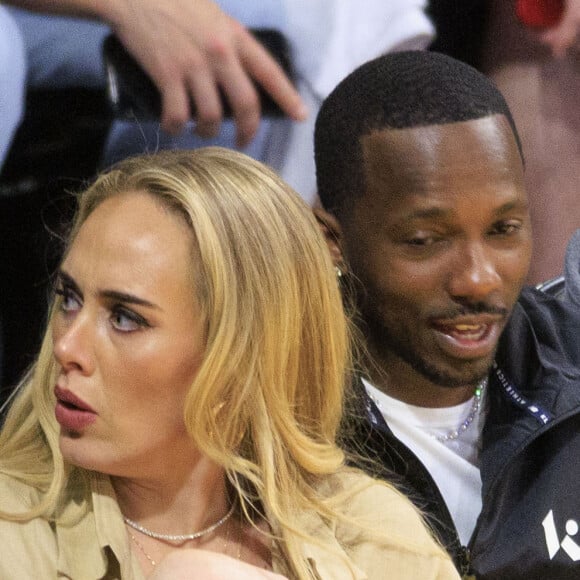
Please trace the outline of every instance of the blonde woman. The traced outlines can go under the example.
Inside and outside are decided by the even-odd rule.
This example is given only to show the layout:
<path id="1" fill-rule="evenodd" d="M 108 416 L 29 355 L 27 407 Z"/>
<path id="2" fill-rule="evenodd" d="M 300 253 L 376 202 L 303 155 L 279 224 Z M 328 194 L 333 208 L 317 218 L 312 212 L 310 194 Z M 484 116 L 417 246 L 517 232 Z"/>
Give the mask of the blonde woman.
<path id="1" fill-rule="evenodd" d="M 408 501 L 392 488 L 344 467 L 344 455 L 335 444 L 349 362 L 349 335 L 333 268 L 309 208 L 268 169 L 242 155 L 216 148 L 130 159 L 99 178 L 83 195 L 55 285 L 55 295 L 42 348 L 9 413 L 0 438 L 0 577 L 5 578 L 208 578 L 207 564 L 217 560 L 211 577 L 231 577 L 232 567 L 261 579 L 272 572 L 297 579 L 398 578 L 457 578 L 454 568 Z"/>

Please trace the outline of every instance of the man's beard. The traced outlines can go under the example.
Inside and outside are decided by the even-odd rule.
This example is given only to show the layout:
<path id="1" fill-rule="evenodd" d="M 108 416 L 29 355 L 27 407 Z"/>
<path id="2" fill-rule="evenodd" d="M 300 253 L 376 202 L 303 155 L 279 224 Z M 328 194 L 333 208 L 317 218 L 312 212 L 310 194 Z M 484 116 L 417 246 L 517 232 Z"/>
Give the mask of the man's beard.
<path id="1" fill-rule="evenodd" d="M 474 362 L 471 366 L 477 368 L 471 368 L 468 361 L 458 361 L 458 366 L 463 362 L 463 368 L 458 368 L 458 372 L 452 374 L 441 365 L 426 360 L 417 350 L 407 336 L 394 336 L 377 314 L 375 309 L 371 314 L 367 311 L 363 317 L 364 321 L 361 331 L 370 341 L 375 352 L 384 360 L 388 360 L 393 354 L 408 364 L 412 369 L 437 386 L 452 388 L 464 387 L 468 385 L 477 385 L 488 376 L 493 360 L 492 356 L 488 365 L 481 369 L 481 361 Z M 387 374 L 389 369 L 384 369 Z"/>

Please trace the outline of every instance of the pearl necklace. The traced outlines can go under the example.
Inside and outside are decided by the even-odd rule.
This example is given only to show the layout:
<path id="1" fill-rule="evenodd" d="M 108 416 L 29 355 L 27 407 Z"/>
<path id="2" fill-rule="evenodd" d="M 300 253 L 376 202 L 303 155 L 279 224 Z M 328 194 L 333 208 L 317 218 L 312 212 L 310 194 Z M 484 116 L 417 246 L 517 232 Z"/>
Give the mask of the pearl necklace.
<path id="1" fill-rule="evenodd" d="M 472 403 L 469 414 L 463 422 L 456 428 L 443 435 L 436 435 L 432 434 L 431 437 L 442 443 L 457 440 L 461 435 L 467 431 L 477 416 L 481 409 L 483 394 L 488 382 L 487 377 L 479 383 L 475 389 Z M 382 405 L 375 397 L 371 396 L 371 398 L 382 414 Z"/>
<path id="2" fill-rule="evenodd" d="M 136 530 L 149 537 L 171 543 L 179 544 L 188 541 L 197 539 L 210 533 L 225 523 L 233 514 L 235 506 L 235 501 L 226 515 L 210 526 L 200 531 L 189 534 L 179 535 L 161 534 L 148 529 L 127 517 L 123 516 L 124 521 L 127 525 Z"/>

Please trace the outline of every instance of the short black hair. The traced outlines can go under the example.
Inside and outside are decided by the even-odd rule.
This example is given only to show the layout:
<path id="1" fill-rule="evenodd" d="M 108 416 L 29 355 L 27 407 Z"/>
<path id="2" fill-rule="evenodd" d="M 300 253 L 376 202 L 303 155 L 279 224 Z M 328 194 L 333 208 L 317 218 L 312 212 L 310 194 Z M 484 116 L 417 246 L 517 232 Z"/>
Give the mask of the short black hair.
<path id="1" fill-rule="evenodd" d="M 413 128 L 474 120 L 497 114 L 505 116 L 511 127 L 523 160 L 520 140 L 510 111 L 502 95 L 491 80 L 469 65 L 442 54 L 425 51 L 406 51 L 387 54 L 364 64 L 343 80 L 325 100 L 318 114 L 315 129 L 315 154 L 318 194 L 324 208 L 338 215 L 354 198 L 363 194 L 365 187 L 361 138 L 375 130 Z"/>

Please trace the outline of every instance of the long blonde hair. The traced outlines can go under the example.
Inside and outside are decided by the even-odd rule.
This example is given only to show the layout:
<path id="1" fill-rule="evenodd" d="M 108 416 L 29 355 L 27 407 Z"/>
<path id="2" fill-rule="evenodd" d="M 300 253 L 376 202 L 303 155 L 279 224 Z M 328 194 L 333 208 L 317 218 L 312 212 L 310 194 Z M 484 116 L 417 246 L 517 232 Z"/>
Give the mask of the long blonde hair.
<path id="1" fill-rule="evenodd" d="M 343 407 L 344 388 L 349 368 L 350 336 L 331 259 L 310 208 L 269 169 L 245 156 L 219 147 L 191 151 L 170 152 L 126 160 L 98 178 L 80 197 L 78 212 L 69 239 L 69 248 L 85 220 L 105 198 L 133 191 L 145 191 L 187 220 L 194 234 L 193 263 L 197 293 L 207 337 L 204 360 L 186 398 L 184 416 L 189 433 L 201 451 L 224 467 L 246 516 L 264 509 L 280 539 L 280 549 L 293 577 L 311 578 L 308 565 L 301 555 L 301 542 L 310 537 L 299 526 L 296 514 L 312 510 L 331 516 L 328 505 L 316 493 L 317 483 L 343 466 L 344 454 L 335 444 Z M 52 355 L 51 312 L 41 350 L 34 366 L 22 382 L 20 394 L 10 410 L 0 437 L 0 466 L 2 471 L 42 490 L 42 501 L 26 514 L 8 516 L 13 519 L 54 518 L 68 479 L 81 469 L 65 464 L 58 446 L 58 427 L 54 415 L 54 393 L 56 365 Z"/>

